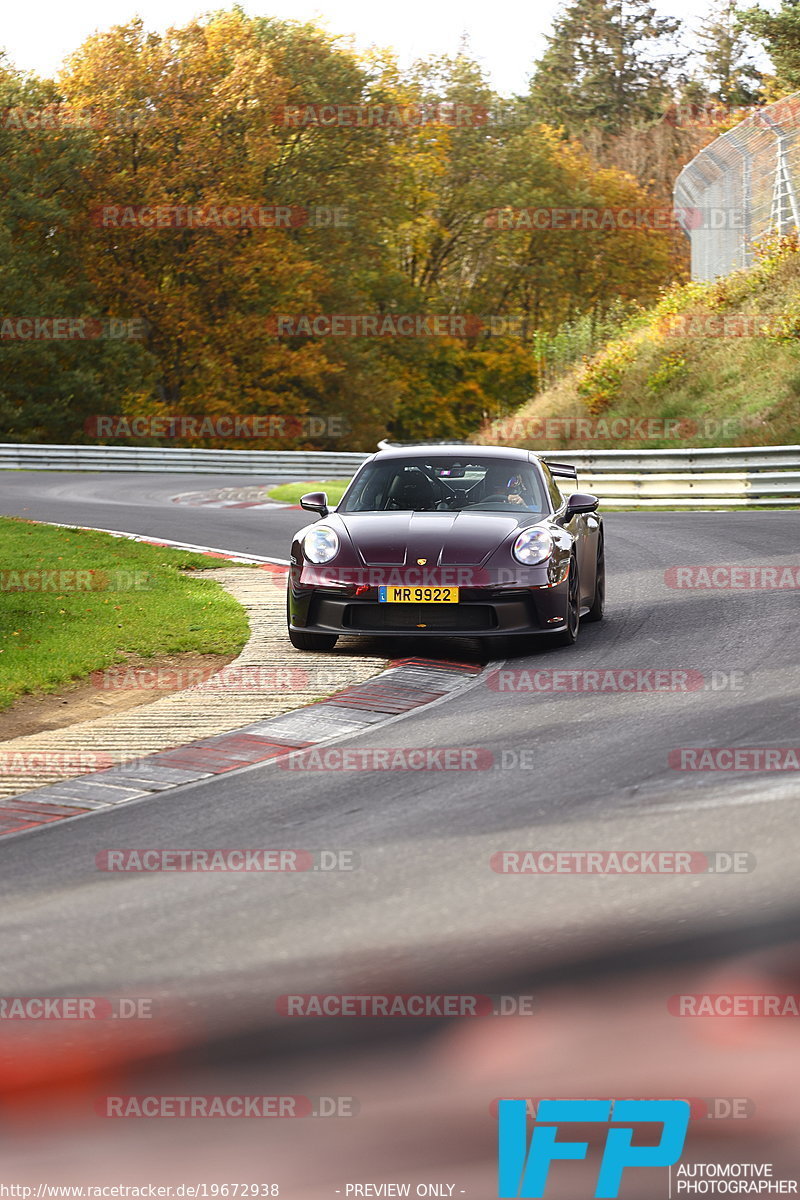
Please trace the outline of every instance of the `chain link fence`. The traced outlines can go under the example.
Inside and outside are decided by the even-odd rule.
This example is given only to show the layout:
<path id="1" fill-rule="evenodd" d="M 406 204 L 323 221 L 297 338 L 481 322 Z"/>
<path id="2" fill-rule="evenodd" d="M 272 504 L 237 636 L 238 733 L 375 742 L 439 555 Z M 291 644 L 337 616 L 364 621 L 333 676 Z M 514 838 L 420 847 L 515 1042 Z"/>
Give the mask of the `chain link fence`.
<path id="1" fill-rule="evenodd" d="M 798 200 L 800 189 L 800 91 L 762 108 L 715 140 L 684 167 L 676 182 L 674 196 L 677 219 L 691 240 L 691 278 L 708 281 L 753 263 L 753 243 L 768 233 L 784 234 L 799 227 Z"/>

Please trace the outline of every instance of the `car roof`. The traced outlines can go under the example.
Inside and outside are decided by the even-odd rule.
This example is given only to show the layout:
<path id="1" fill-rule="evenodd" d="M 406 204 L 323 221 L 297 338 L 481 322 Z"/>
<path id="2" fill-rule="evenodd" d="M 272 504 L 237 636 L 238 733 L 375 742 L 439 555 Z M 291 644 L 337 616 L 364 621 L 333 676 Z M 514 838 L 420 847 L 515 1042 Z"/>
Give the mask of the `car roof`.
<path id="1" fill-rule="evenodd" d="M 537 456 L 532 452 L 522 448 L 498 446 L 485 446 L 462 443 L 430 443 L 426 444 L 396 445 L 377 451 L 372 461 L 383 461 L 396 458 L 428 458 L 432 456 L 457 457 L 461 458 L 470 457 L 482 458 L 515 459 L 525 461 L 537 461 Z"/>

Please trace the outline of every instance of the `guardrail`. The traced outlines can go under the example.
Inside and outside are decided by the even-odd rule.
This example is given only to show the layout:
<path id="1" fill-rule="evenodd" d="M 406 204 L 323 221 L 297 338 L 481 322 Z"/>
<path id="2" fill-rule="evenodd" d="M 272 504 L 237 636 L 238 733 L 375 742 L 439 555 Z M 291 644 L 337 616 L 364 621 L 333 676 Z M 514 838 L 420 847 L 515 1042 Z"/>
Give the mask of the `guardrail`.
<path id="1" fill-rule="evenodd" d="M 349 478 L 368 455 L 360 453 L 201 449 L 166 447 L 118 447 L 79 445 L 66 446 L 22 444 L 0 444 L 0 469 L 67 471 L 155 472 L 262 475 L 277 479 Z"/>
<path id="2" fill-rule="evenodd" d="M 579 488 L 599 495 L 605 507 L 731 507 L 800 506 L 800 446 L 698 448 L 694 449 L 542 451 L 543 456 L 577 467 Z M 57 471 L 120 471 L 239 475 L 258 475 L 272 479 L 348 479 L 369 455 L 363 453 L 223 450 L 160 447 L 51 446 L 47 445 L 0 444 L 0 468 Z"/>
<path id="3" fill-rule="evenodd" d="M 800 506 L 800 446 L 777 446 L 773 447 L 697 448 L 693 449 L 556 451 L 552 458 L 577 467 L 579 488 L 600 496 L 604 507 L 755 507 Z"/>

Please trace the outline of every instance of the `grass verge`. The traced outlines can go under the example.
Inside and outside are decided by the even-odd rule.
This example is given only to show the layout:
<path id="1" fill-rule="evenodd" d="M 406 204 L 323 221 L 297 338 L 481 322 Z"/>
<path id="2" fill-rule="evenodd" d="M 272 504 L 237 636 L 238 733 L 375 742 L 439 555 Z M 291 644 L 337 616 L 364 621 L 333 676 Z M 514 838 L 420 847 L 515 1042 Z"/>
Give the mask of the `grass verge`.
<path id="1" fill-rule="evenodd" d="M 156 547 L 90 531 L 58 528 L 11 518 L 0 518 L 3 554 L 0 572 L 0 710 L 9 707 L 21 694 L 53 692 L 66 683 L 125 660 L 130 653 L 145 656 L 191 652 L 236 655 L 250 636 L 244 608 L 211 579 L 183 575 L 181 571 L 212 571 L 227 563 L 190 552 Z"/>
<path id="2" fill-rule="evenodd" d="M 800 438 L 800 240 L 789 236 L 762 244 L 755 265 L 709 283 L 694 282 L 671 288 L 653 308 L 633 315 L 609 342 L 520 409 L 475 434 L 474 441 L 492 444 L 509 444 L 541 450 L 596 448 L 648 448 L 796 444 Z"/>
<path id="3" fill-rule="evenodd" d="M 308 492 L 323 491 L 327 493 L 329 504 L 338 504 L 351 480 L 328 480 L 326 481 L 313 481 L 301 483 L 290 483 L 277 485 L 269 489 L 268 494 L 270 499 L 287 503 L 299 503 L 300 498 Z"/>

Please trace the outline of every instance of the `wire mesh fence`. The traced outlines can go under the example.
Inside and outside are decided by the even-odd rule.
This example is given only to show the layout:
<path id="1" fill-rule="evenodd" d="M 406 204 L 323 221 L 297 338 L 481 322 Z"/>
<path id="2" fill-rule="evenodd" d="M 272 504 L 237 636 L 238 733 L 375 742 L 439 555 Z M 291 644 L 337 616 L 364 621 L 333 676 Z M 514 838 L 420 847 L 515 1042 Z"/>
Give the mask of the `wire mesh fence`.
<path id="1" fill-rule="evenodd" d="M 705 147 L 683 170 L 676 181 L 674 196 L 677 219 L 690 238 L 692 279 L 710 280 L 752 263 L 754 243 L 769 233 L 785 234 L 798 227 L 798 197 L 800 193 L 800 91 L 759 110 Z"/>

